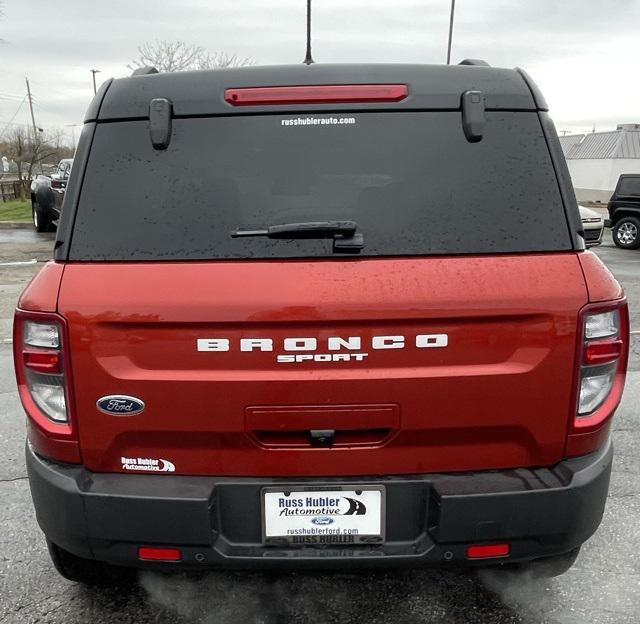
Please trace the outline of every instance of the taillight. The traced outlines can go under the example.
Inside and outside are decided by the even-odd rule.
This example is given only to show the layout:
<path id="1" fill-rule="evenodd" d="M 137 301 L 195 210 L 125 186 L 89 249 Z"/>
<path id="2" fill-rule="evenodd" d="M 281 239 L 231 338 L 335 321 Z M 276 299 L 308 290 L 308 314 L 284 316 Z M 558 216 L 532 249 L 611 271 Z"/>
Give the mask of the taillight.
<path id="1" fill-rule="evenodd" d="M 406 99 L 408 92 L 407 85 L 401 84 L 359 84 L 355 85 L 321 85 L 254 87 L 230 88 L 225 90 L 225 100 L 233 106 L 241 106 L 309 104 L 396 102 Z"/>
<path id="2" fill-rule="evenodd" d="M 614 303 L 588 306 L 581 312 L 579 332 L 581 338 L 578 356 L 578 367 L 576 399 L 572 425 L 567 444 L 567 455 L 572 456 L 585 454 L 597 449 L 608 435 L 608 425 L 621 398 L 625 380 L 629 345 L 628 312 L 626 301 L 622 300 Z"/>
<path id="3" fill-rule="evenodd" d="M 70 373 L 67 348 L 66 324 L 63 318 L 53 313 L 26 312 L 17 309 L 14 324 L 14 357 L 19 393 L 30 423 L 29 437 L 36 450 L 47 457 L 69 462 L 79 462 L 79 453 L 71 413 Z"/>

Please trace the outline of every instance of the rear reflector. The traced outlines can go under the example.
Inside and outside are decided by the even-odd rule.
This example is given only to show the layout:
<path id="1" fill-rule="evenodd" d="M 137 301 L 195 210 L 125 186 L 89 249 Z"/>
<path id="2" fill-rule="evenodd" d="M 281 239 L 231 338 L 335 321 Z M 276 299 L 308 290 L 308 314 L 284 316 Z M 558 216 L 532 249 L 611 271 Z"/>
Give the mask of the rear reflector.
<path id="1" fill-rule="evenodd" d="M 472 559 L 495 558 L 508 556 L 510 551 L 510 545 L 505 543 L 501 544 L 479 545 L 470 545 L 467 549 L 467 558 Z"/>
<path id="2" fill-rule="evenodd" d="M 159 561 L 177 561 L 181 560 L 181 553 L 180 549 L 170 548 L 142 547 L 138 547 L 138 557 L 140 560 Z"/>
<path id="3" fill-rule="evenodd" d="M 313 103 L 319 104 L 338 103 L 398 102 L 407 97 L 408 90 L 406 85 L 398 84 L 369 84 L 365 85 L 327 85 L 236 88 L 225 89 L 225 101 L 234 106 L 279 105 Z"/>

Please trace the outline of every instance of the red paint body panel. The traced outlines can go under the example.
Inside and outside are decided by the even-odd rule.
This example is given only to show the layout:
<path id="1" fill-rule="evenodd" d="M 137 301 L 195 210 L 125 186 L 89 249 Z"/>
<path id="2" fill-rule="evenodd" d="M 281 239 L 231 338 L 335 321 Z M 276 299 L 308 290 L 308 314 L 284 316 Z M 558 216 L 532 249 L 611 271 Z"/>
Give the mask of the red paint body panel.
<path id="1" fill-rule="evenodd" d="M 34 402 L 26 388 L 22 367 L 22 353 L 15 357 L 16 377 L 20 398 L 28 418 L 28 438 L 34 449 L 41 455 L 70 463 L 80 463 L 81 459 L 79 445 L 75 434 L 69 426 L 53 422 L 43 415 Z M 65 264 L 49 260 L 32 279 L 20 296 L 17 308 L 34 313 L 33 318 L 37 319 L 39 314 L 55 314 L 57 307 L 57 301 Z M 19 332 L 21 325 L 14 320 L 14 349 L 19 348 L 21 343 Z"/>
<path id="2" fill-rule="evenodd" d="M 372 475 L 476 470 L 552 465 L 562 458 L 572 411 L 578 312 L 588 301 L 580 262 L 574 253 L 528 255 L 287 261 L 233 261 L 174 263 L 67 264 L 57 310 L 68 321 L 78 429 L 83 462 L 90 470 L 121 472 L 121 457 L 161 458 L 174 463 L 178 474 L 289 476 Z M 285 338 L 316 337 L 319 354 L 328 354 L 327 338 L 361 336 L 363 361 L 276 363 Z M 297 431 L 296 416 L 305 428 L 359 431 L 351 444 L 322 448 L 287 443 L 273 448 L 255 437 L 256 419 L 264 418 L 267 435 Z M 96 399 L 111 394 L 131 395 L 145 401 L 145 411 L 132 417 L 107 415 L 96 410 Z M 241 338 L 273 338 L 273 352 L 239 352 Z M 448 334 L 447 348 L 415 348 L 415 336 L 424 334 Z M 406 348 L 372 350 L 372 336 L 405 336 Z M 196 339 L 228 338 L 229 352 L 198 352 Z M 361 432 L 391 429 L 393 434 L 377 437 Z"/>
<path id="3" fill-rule="evenodd" d="M 26 310 L 37 312 L 55 312 L 57 308 L 57 302 L 60 284 L 65 267 L 64 264 L 52 261 L 48 261 L 34 277 L 21 294 L 17 307 Z"/>
<path id="4" fill-rule="evenodd" d="M 592 251 L 587 251 L 578 255 L 584 274 L 590 302 L 593 303 L 604 301 L 616 300 L 622 298 L 624 294 L 621 286 L 603 262 Z"/>

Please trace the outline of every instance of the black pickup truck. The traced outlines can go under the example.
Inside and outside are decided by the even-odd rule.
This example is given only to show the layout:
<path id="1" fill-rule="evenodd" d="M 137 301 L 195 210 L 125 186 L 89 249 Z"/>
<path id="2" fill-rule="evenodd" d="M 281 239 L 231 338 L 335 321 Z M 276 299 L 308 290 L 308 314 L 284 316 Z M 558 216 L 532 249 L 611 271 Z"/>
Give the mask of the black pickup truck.
<path id="1" fill-rule="evenodd" d="M 39 175 L 32 181 L 31 186 L 32 218 L 35 229 L 39 232 L 51 231 L 56 229 L 67 184 L 74 159 L 64 159 L 59 162 L 56 172 L 50 176 Z"/>
<path id="2" fill-rule="evenodd" d="M 619 247 L 625 249 L 640 249 L 640 173 L 637 174 L 625 174 L 621 175 L 615 190 L 608 204 L 608 209 L 612 231 L 614 243 Z"/>

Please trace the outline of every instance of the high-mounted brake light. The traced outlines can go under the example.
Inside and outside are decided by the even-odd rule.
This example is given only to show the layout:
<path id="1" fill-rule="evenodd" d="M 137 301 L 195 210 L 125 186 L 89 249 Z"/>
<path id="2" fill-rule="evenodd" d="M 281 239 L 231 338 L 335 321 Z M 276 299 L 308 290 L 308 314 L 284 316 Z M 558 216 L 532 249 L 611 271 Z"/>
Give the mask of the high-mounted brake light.
<path id="1" fill-rule="evenodd" d="M 66 325 L 64 319 L 53 313 L 29 312 L 17 310 L 15 315 L 14 330 L 14 360 L 20 397 L 29 419 L 30 429 L 29 437 L 36 450 L 46 456 L 62 461 L 75 462 L 79 461 L 77 438 L 70 415 L 70 375 L 68 358 L 66 352 Z"/>
<path id="2" fill-rule="evenodd" d="M 298 104 L 363 103 L 386 102 L 398 102 L 407 97 L 408 91 L 407 86 L 402 84 L 360 84 L 358 85 L 318 85 L 230 88 L 225 90 L 225 100 L 233 106 L 285 105 Z"/>
<path id="3" fill-rule="evenodd" d="M 576 399 L 573 421 L 567 444 L 567 455 L 581 455 L 595 450 L 604 440 L 608 431 L 607 423 L 613 415 L 622 395 L 626 371 L 629 341 L 628 326 L 628 311 L 626 301 L 622 300 L 614 303 L 589 306 L 583 310 L 580 319 L 579 331 L 582 338 L 577 360 L 578 364 Z"/>

